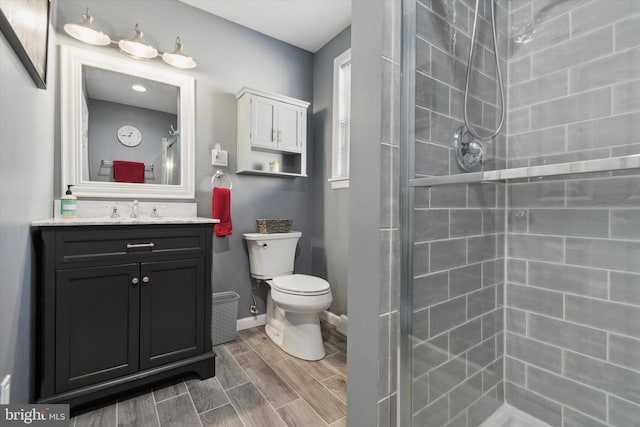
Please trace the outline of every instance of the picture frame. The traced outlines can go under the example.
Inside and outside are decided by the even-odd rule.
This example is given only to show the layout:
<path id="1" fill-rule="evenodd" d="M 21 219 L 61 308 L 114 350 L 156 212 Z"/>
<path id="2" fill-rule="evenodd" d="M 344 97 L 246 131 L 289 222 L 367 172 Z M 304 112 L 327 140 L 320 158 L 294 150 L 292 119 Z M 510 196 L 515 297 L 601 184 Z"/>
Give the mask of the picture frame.
<path id="1" fill-rule="evenodd" d="M 50 0 L 0 0 L 0 29 L 38 88 L 46 89 L 47 66 L 50 16 Z"/>

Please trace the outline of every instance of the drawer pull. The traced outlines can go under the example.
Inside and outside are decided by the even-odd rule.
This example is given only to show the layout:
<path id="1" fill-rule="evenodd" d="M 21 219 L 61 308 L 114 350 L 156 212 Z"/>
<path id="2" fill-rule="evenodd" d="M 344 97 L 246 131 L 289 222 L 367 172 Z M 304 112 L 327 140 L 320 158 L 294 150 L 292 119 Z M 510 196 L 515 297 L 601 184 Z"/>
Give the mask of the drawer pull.
<path id="1" fill-rule="evenodd" d="M 146 284 L 150 282 L 150 278 L 148 276 L 144 276 L 142 280 L 143 284 Z"/>
<path id="2" fill-rule="evenodd" d="M 127 244 L 127 249 L 142 248 L 151 248 L 151 250 L 155 246 L 153 242 L 149 243 L 135 244 Z"/>
<path id="3" fill-rule="evenodd" d="M 131 280 L 132 285 L 137 285 L 139 282 L 139 278 L 135 277 Z"/>

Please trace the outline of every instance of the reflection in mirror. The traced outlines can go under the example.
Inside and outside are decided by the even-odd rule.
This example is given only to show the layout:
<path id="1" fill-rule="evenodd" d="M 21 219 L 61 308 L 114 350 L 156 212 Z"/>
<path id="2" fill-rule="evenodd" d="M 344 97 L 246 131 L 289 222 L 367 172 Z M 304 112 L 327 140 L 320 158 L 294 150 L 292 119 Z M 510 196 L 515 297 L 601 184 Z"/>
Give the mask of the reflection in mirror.
<path id="1" fill-rule="evenodd" d="M 79 196 L 182 199 L 193 198 L 195 193 L 194 158 L 195 139 L 194 80 L 187 75 L 92 51 L 61 45 L 61 124 L 62 146 L 62 186 L 75 185 L 73 193 Z"/>
<path id="2" fill-rule="evenodd" d="M 83 111 L 83 152 L 82 160 L 85 179 L 92 181 L 123 182 L 135 182 L 126 168 L 140 168 L 140 176 L 144 183 L 155 184 L 175 185 L 180 183 L 179 163 L 178 96 L 178 88 L 167 84 L 98 68 L 83 65 Z M 125 173 L 119 173 L 121 168 L 125 168 Z"/>

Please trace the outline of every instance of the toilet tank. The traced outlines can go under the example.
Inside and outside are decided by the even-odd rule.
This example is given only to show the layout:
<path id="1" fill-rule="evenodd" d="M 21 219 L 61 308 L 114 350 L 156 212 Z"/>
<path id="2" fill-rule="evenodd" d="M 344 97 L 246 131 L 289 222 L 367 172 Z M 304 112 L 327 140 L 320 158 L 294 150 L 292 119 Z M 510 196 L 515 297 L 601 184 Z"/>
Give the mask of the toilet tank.
<path id="1" fill-rule="evenodd" d="M 297 243 L 302 234 L 301 232 L 291 232 L 287 233 L 275 233 L 271 234 L 255 233 L 246 233 L 242 235 L 247 242 L 250 265 L 250 272 L 252 277 L 267 280 L 276 277 L 292 274 L 294 269 L 294 262 Z"/>

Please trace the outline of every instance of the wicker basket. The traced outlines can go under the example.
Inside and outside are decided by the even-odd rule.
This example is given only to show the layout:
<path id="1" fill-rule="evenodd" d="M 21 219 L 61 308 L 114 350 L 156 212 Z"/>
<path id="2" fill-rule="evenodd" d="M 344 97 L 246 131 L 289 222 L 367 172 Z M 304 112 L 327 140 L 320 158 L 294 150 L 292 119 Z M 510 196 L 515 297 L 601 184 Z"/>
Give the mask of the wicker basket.
<path id="1" fill-rule="evenodd" d="M 256 224 L 257 232 L 262 234 L 279 233 L 286 233 L 290 232 L 293 224 L 293 219 L 257 219 Z"/>

